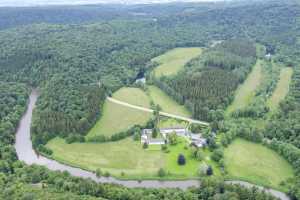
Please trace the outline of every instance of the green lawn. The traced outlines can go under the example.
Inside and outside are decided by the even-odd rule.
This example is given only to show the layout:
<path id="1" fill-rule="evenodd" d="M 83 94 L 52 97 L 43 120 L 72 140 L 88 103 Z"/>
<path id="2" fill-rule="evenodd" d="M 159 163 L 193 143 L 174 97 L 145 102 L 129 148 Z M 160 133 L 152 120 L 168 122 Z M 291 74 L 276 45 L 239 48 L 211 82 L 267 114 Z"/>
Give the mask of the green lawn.
<path id="1" fill-rule="evenodd" d="M 170 128 L 183 127 L 187 127 L 188 123 L 188 122 L 183 121 L 175 119 L 165 117 L 161 117 L 159 123 L 159 128 Z"/>
<path id="2" fill-rule="evenodd" d="M 127 103 L 132 104 L 137 106 L 146 107 L 150 108 L 150 99 L 144 91 L 138 88 L 123 87 L 113 94 L 112 97 L 118 100 L 123 101 Z"/>
<path id="3" fill-rule="evenodd" d="M 120 132 L 125 131 L 138 124 L 142 125 L 146 123 L 151 117 L 151 113 L 149 113 L 137 110 L 108 101 L 106 101 L 103 108 L 102 115 L 93 128 L 89 132 L 86 137 L 89 138 L 97 135 L 101 135 L 110 136 Z M 125 101 L 125 102 L 140 106 L 149 107 L 150 103 L 149 97 L 141 89 L 135 88 L 122 88 L 114 93 L 113 97 L 119 100 Z"/>
<path id="4" fill-rule="evenodd" d="M 154 76 L 159 77 L 163 75 L 168 76 L 177 74 L 181 69 L 183 69 L 184 65 L 192 59 L 198 56 L 202 53 L 202 49 L 200 48 L 176 48 L 174 49 L 169 51 L 162 55 L 152 59 L 152 62 L 158 62 L 160 65 L 154 69 Z"/>
<path id="5" fill-rule="evenodd" d="M 162 110 L 163 111 L 168 113 L 180 115 L 180 116 L 191 117 L 191 115 L 189 111 L 182 105 L 180 105 L 166 94 L 156 86 L 148 86 L 149 94 L 151 98 L 155 104 L 159 104 L 161 106 Z"/>
<path id="6" fill-rule="evenodd" d="M 288 67 L 281 69 L 280 76 L 280 78 L 274 91 L 271 97 L 268 101 L 268 104 L 271 109 L 272 110 L 276 109 L 280 102 L 280 101 L 284 100 L 284 99 L 288 93 L 291 79 L 293 73 L 293 69 L 289 67 Z"/>
<path id="7" fill-rule="evenodd" d="M 54 138 L 46 146 L 54 151 L 52 157 L 58 161 L 92 171 L 94 171 L 99 168 L 103 171 L 109 171 L 114 176 L 121 178 L 138 179 L 136 178 L 149 179 L 158 178 L 157 173 L 159 168 L 163 168 L 169 173 L 164 179 L 175 179 L 196 178 L 198 169 L 201 162 L 197 161 L 191 157 L 191 151 L 184 148 L 187 142 L 183 139 L 181 139 L 179 144 L 173 146 L 169 146 L 170 153 L 162 152 L 160 145 L 150 145 L 148 149 L 143 149 L 139 141 L 134 141 L 130 138 L 115 142 L 101 143 L 80 143 L 66 144 L 64 140 L 59 138 Z M 184 154 L 186 158 L 186 165 L 182 166 L 178 166 L 177 159 L 179 153 Z M 206 157 L 205 163 L 211 164 L 209 157 Z M 216 173 L 219 174 L 218 170 L 214 164 L 212 164 Z M 126 176 L 120 176 L 123 171 Z M 211 154 L 204 154 L 208 156 Z"/>
<path id="8" fill-rule="evenodd" d="M 244 108 L 249 104 L 255 95 L 256 90 L 259 86 L 262 80 L 261 81 L 262 75 L 262 61 L 258 60 L 256 64 L 253 68 L 251 72 L 248 76 L 244 83 L 239 86 L 236 92 L 234 100 L 231 105 L 227 108 L 226 113 L 228 114 L 236 110 Z"/>
<path id="9" fill-rule="evenodd" d="M 233 178 L 244 180 L 257 184 L 276 188 L 281 189 L 280 184 L 282 182 L 293 176 L 293 170 L 291 166 L 281 157 L 275 152 L 260 144 L 256 144 L 242 139 L 236 139 L 229 147 L 225 149 L 225 165 L 230 177 Z"/>
<path id="10" fill-rule="evenodd" d="M 46 146 L 53 150 L 53 158 L 88 170 L 94 171 L 98 168 L 104 171 L 108 171 L 115 176 L 120 176 L 121 172 L 123 172 L 128 176 L 132 175 L 155 174 L 159 168 L 164 166 L 166 154 L 164 154 L 160 151 L 144 150 L 139 142 L 135 142 L 130 138 L 125 139 L 117 142 L 99 143 L 80 143 L 66 144 L 63 139 L 55 138 L 48 143 Z"/>

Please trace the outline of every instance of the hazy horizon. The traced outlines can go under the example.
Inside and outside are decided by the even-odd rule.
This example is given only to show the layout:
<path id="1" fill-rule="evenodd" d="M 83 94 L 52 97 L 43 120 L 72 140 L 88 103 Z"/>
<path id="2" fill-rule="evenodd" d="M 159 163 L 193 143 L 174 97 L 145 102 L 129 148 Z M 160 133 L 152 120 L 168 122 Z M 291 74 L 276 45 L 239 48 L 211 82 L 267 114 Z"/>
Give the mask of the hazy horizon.
<path id="1" fill-rule="evenodd" d="M 155 3 L 159 3 L 180 2 L 214 2 L 227 1 L 231 1 L 229 0 L 3 0 L 1 1 L 0 2 L 0 7 L 16 7 L 37 6 L 58 5 L 82 5 L 103 4 L 114 4 L 118 3 L 127 4 L 140 4 Z"/>

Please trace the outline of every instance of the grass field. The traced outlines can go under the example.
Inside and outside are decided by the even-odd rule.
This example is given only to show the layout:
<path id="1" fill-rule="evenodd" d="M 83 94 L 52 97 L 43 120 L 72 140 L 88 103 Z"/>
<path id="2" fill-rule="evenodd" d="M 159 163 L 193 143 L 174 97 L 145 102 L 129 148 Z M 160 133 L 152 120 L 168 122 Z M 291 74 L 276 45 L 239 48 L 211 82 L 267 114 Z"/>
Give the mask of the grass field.
<path id="1" fill-rule="evenodd" d="M 189 111 L 182 105 L 180 105 L 166 94 L 156 86 L 148 86 L 150 98 L 151 98 L 155 104 L 159 104 L 164 112 L 168 112 L 168 113 L 180 115 L 180 116 L 191 117 L 191 115 Z"/>
<path id="2" fill-rule="evenodd" d="M 91 137 L 99 135 L 111 136 L 112 135 L 118 133 L 122 131 L 125 131 L 137 124 L 142 124 L 140 125 L 146 124 L 149 119 L 152 117 L 151 113 L 148 113 L 130 108 L 117 104 L 116 104 L 112 102 L 106 101 L 104 105 L 102 116 L 97 122 L 94 127 L 90 130 L 86 137 L 88 138 Z"/>
<path id="3" fill-rule="evenodd" d="M 293 171 L 291 166 L 281 157 L 275 152 L 260 144 L 257 144 L 240 139 L 236 139 L 229 147 L 225 149 L 225 165 L 230 177 L 247 181 L 261 185 L 268 186 L 276 188 L 281 189 L 280 184 L 282 182 L 293 176 Z"/>
<path id="4" fill-rule="evenodd" d="M 171 128 L 182 127 L 186 127 L 188 126 L 188 122 L 183 121 L 170 118 L 165 117 L 161 117 L 159 123 L 159 128 Z"/>
<path id="5" fill-rule="evenodd" d="M 123 87 L 113 94 L 112 97 L 118 100 L 123 101 L 127 103 L 143 107 L 150 107 L 150 99 L 144 91 L 138 88 L 124 87 Z"/>
<path id="6" fill-rule="evenodd" d="M 282 69 L 281 68 L 280 77 L 280 78 L 274 91 L 271 97 L 268 101 L 268 104 L 271 110 L 273 110 L 277 108 L 280 102 L 280 101 L 284 100 L 284 99 L 288 93 L 289 89 L 289 86 L 293 72 L 293 69 L 289 67 L 287 67 Z"/>
<path id="7" fill-rule="evenodd" d="M 94 171 L 99 168 L 103 171 L 107 171 L 116 177 L 129 179 L 134 178 L 149 179 L 158 178 L 157 173 L 159 168 L 163 168 L 169 173 L 164 179 L 180 179 L 193 178 L 197 177 L 197 172 L 201 162 L 196 160 L 191 157 L 191 151 L 184 148 L 186 144 L 185 140 L 181 138 L 180 143 L 174 146 L 169 146 L 170 153 L 162 153 L 160 145 L 152 145 L 147 149 L 143 149 L 139 141 L 134 141 L 130 138 L 125 139 L 117 142 L 99 143 L 80 143 L 66 144 L 64 140 L 59 138 L 54 138 L 46 146 L 54 151 L 52 157 L 56 160 L 70 165 L 79 167 L 87 170 Z M 186 165 L 180 167 L 177 163 L 177 158 L 180 153 L 185 155 L 186 159 Z M 216 166 L 209 158 L 210 153 L 203 153 L 206 157 L 205 162 L 212 165 L 216 174 L 220 174 Z M 126 176 L 120 176 L 123 171 Z"/>
<path id="8" fill-rule="evenodd" d="M 151 113 L 149 113 L 137 110 L 108 101 L 106 101 L 103 110 L 101 118 L 97 122 L 87 135 L 87 139 L 88 138 L 98 135 L 110 136 L 119 132 L 128 130 L 128 129 L 137 124 L 143 125 L 152 117 Z M 140 106 L 149 107 L 150 103 L 149 97 L 140 89 L 136 88 L 122 88 L 114 93 L 113 97 L 119 100 L 125 101 L 132 104 Z"/>
<path id="9" fill-rule="evenodd" d="M 53 150 L 53 158 L 59 161 L 61 161 L 93 171 L 100 167 L 102 171 L 107 171 L 116 176 L 120 176 L 121 172 L 123 172 L 128 175 L 155 174 L 159 168 L 164 166 L 166 157 L 166 155 L 159 151 L 144 150 L 139 142 L 135 142 L 130 138 L 116 142 L 100 143 L 80 143 L 66 144 L 63 139 L 55 138 L 48 143 L 46 146 Z"/>
<path id="10" fill-rule="evenodd" d="M 152 59 L 152 62 L 158 62 L 160 65 L 154 69 L 154 74 L 157 78 L 163 75 L 167 76 L 174 75 L 180 71 L 188 61 L 198 56 L 202 53 L 202 49 L 200 48 L 176 48 L 174 49 L 169 51 L 162 55 Z"/>
<path id="11" fill-rule="evenodd" d="M 247 106 L 255 95 L 255 90 L 260 86 L 262 74 L 261 71 L 262 60 L 258 60 L 256 64 L 253 68 L 251 72 L 246 79 L 243 84 L 239 86 L 236 92 L 234 100 L 231 105 L 227 108 L 226 113 L 227 114 L 228 114 L 236 110 L 241 109 Z"/>

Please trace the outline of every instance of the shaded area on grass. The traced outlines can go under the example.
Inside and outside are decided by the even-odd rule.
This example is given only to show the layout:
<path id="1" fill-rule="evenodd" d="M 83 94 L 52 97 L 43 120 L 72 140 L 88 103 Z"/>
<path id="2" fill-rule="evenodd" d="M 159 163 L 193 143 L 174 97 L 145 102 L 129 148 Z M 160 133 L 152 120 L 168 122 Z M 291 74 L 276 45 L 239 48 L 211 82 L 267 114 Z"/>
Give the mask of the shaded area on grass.
<path id="1" fill-rule="evenodd" d="M 225 163 L 226 169 L 230 177 L 251 182 L 260 185 L 268 186 L 280 189 L 284 189 L 281 185 L 281 183 L 289 178 L 293 177 L 293 170 L 291 166 L 288 162 L 281 157 L 274 151 L 267 148 L 260 144 L 253 143 L 242 139 L 236 139 L 229 147 L 225 149 L 224 153 L 225 157 Z"/>

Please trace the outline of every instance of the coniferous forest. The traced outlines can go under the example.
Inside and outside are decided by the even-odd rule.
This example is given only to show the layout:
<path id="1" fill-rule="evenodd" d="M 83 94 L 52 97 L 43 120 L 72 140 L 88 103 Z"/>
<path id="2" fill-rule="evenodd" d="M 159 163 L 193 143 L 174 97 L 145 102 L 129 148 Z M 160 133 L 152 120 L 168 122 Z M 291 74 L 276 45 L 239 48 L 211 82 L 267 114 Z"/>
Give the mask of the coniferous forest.
<path id="1" fill-rule="evenodd" d="M 206 48 L 201 56 L 190 61 L 178 75 L 170 77 L 153 78 L 153 82 L 175 100 L 189 109 L 195 118 L 212 122 L 216 132 L 222 132 L 227 143 L 236 136 L 257 142 L 263 137 L 268 139 L 265 145 L 278 152 L 294 167 L 295 177 L 289 184 L 287 193 L 294 199 L 300 199 L 300 44 L 300 4 L 293 0 L 271 0 L 254 2 L 189 4 L 189 3 L 153 5 L 124 5 L 118 8 L 114 5 L 62 7 L 20 8 L 0 8 L 0 175 L 0 199 L 71 199 L 108 199 L 113 200 L 182 199 L 189 200 L 230 199 L 234 200 L 255 199 L 276 199 L 257 189 L 248 189 L 238 185 L 229 185 L 218 179 L 202 179 L 201 188 L 192 188 L 185 191 L 174 189 L 153 189 L 131 188 L 110 184 L 99 184 L 89 179 L 76 178 L 65 172 L 55 172 L 36 165 L 29 166 L 18 160 L 14 146 L 16 129 L 28 102 L 29 93 L 32 88 L 39 88 L 39 98 L 33 115 L 32 130 L 33 147 L 41 151 L 47 151 L 43 145 L 56 136 L 64 137 L 75 136 L 82 139 L 100 117 L 106 96 L 123 86 L 133 84 L 139 73 L 152 70 L 151 59 L 174 47 L 201 47 Z M 233 95 L 239 84 L 243 82 L 257 61 L 256 43 L 266 46 L 266 52 L 276 56 L 275 61 L 294 68 L 294 72 L 288 96 L 280 105 L 277 113 L 266 119 L 266 125 L 259 134 L 244 118 L 234 124 L 224 122 L 224 110 L 233 100 Z M 211 45 L 213 41 L 225 41 L 215 45 Z M 135 15 L 141 11 L 144 15 Z"/>

